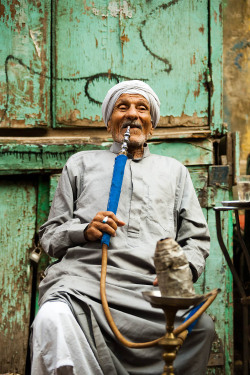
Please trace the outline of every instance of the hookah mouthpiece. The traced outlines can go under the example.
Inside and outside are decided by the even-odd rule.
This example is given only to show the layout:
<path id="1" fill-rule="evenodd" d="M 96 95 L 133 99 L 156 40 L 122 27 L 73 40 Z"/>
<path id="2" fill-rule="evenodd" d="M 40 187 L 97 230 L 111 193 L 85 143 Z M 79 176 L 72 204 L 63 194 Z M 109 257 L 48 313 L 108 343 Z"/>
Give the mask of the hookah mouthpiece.
<path id="1" fill-rule="evenodd" d="M 124 135 L 123 144 L 122 142 L 121 150 L 119 154 L 120 155 L 122 154 L 127 155 L 128 143 L 129 143 L 130 135 L 130 126 L 128 126 Z"/>

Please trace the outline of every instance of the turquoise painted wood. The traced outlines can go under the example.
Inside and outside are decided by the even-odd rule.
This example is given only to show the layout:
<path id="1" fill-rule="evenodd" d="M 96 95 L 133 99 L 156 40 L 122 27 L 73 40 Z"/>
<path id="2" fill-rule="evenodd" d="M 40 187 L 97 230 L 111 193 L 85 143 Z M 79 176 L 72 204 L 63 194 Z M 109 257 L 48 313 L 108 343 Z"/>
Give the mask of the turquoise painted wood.
<path id="1" fill-rule="evenodd" d="M 210 25 L 210 43 L 211 47 L 210 51 L 209 70 L 209 78 L 210 106 L 209 104 L 210 114 L 209 116 L 210 120 L 210 128 L 213 134 L 219 134 L 227 132 L 227 130 L 224 126 L 223 121 L 223 70 L 222 66 L 223 52 L 223 39 L 222 16 L 222 2 L 210 0 L 209 3 L 209 9 L 210 17 L 209 15 Z"/>
<path id="2" fill-rule="evenodd" d="M 189 165 L 188 168 L 198 196 L 200 203 L 203 208 L 203 212 L 208 222 L 211 236 L 211 252 L 207 262 L 206 270 L 195 285 L 196 292 L 200 294 L 206 293 L 215 288 L 220 288 L 221 291 L 217 298 L 208 311 L 214 320 L 216 328 L 216 337 L 213 344 L 212 358 L 216 360 L 217 366 L 210 365 L 206 374 L 228 374 L 233 373 L 233 365 L 232 361 L 233 351 L 233 343 L 232 339 L 233 333 L 233 328 L 232 315 L 233 311 L 232 298 L 232 279 L 228 270 L 217 240 L 213 207 L 221 204 L 221 200 L 229 200 L 229 194 L 228 190 L 210 187 L 208 185 L 208 169 L 207 165 L 203 165 L 197 161 L 193 161 L 193 165 Z M 224 240 L 230 250 L 231 257 L 232 256 L 231 235 L 233 230 L 229 226 L 233 224 L 230 215 L 224 212 L 222 219 L 222 227 L 224 235 Z M 52 174 L 50 180 L 50 187 L 49 202 L 51 204 L 60 174 Z M 170 156 L 167 151 L 165 142 L 157 149 L 159 154 Z M 181 151 L 181 144 L 174 143 L 179 155 L 183 155 Z M 47 258 L 47 265 L 53 260 Z"/>
<path id="3" fill-rule="evenodd" d="M 100 105 L 108 89 L 119 81 L 127 79 L 142 79 L 148 82 L 158 93 L 161 103 L 162 126 L 172 126 L 170 116 L 175 117 L 175 123 L 184 127 L 189 119 L 189 126 L 203 126 L 208 125 L 208 113 L 209 93 L 207 87 L 207 74 L 209 57 L 208 47 L 209 23 L 208 0 L 178 0 L 165 2 L 136 0 L 130 1 L 89 1 L 65 0 L 60 2 L 56 2 L 53 23 L 55 38 L 54 53 L 57 63 L 55 67 L 55 105 L 56 113 L 55 126 L 64 125 L 72 126 L 96 124 L 101 120 L 101 110 Z"/>
<path id="4" fill-rule="evenodd" d="M 159 95 L 161 102 L 161 118 L 159 129 L 150 143 L 151 152 L 176 158 L 188 167 L 211 232 L 212 246 L 206 270 L 196 285 L 197 292 L 202 293 L 216 287 L 221 287 L 221 294 L 209 310 L 215 321 L 217 337 L 213 345 L 213 358 L 218 360 L 210 363 L 207 374 L 233 374 L 232 365 L 233 342 L 232 337 L 232 281 L 219 248 L 215 231 L 214 206 L 229 198 L 228 185 L 223 188 L 209 185 L 209 167 L 214 165 L 214 139 L 224 133 L 222 106 L 222 33 L 221 0 L 186 0 L 158 1 L 74 0 L 43 0 L 36 2 L 29 0 L 10 1 L 5 0 L 0 3 L 0 129 L 31 128 L 31 139 L 24 134 L 8 133 L 10 138 L 0 137 L 0 181 L 5 181 L 0 187 L 1 248 L 0 253 L 1 277 L 1 287 L 4 291 L 0 298 L 1 303 L 0 320 L 3 342 L 0 352 L 0 373 L 8 372 L 24 374 L 31 298 L 31 282 L 32 272 L 28 254 L 37 240 L 38 227 L 46 220 L 60 172 L 67 159 L 75 152 L 93 149 L 108 149 L 112 140 L 104 134 L 100 104 L 108 88 L 118 81 L 137 78 L 146 80 Z M 232 219 L 224 213 L 223 221 L 225 241 L 232 251 Z M 37 284 L 50 260 L 44 254 L 38 266 Z M 5 197 L 8 193 L 14 205 L 13 215 L 9 216 Z M 74 126 L 82 130 L 78 138 L 71 139 Z M 19 214 L 26 229 L 16 220 Z M 37 128 L 45 128 L 38 133 Z M 16 236 L 18 229 L 22 234 Z M 11 319 L 6 316 L 10 311 Z M 19 339 L 14 343 L 14 336 Z"/>
<path id="5" fill-rule="evenodd" d="M 3 374 L 10 372 L 24 374 L 29 333 L 29 325 L 30 315 L 32 271 L 29 261 L 29 253 L 33 246 L 36 226 L 36 187 L 32 178 L 28 176 L 20 178 L 4 177 L 0 177 L 0 200 L 1 204 L 0 215 L 0 321 L 0 373 Z"/>
<path id="6" fill-rule="evenodd" d="M 28 0 L 12 1 L 3 0 L 0 4 L 0 81 L 0 128 L 4 127 L 24 128 L 38 126 L 48 126 L 50 121 L 50 39 L 51 11 L 50 0 L 46 0 L 33 2 Z"/>
<path id="7" fill-rule="evenodd" d="M 1 21 L 0 80 L 1 92 L 0 115 L 1 127 L 17 127 L 50 126 L 50 97 L 52 89 L 52 106 L 55 110 L 55 124 L 80 125 L 94 125 L 101 120 L 100 104 L 107 89 L 117 81 L 130 78 L 144 78 L 159 94 L 162 104 L 162 125 L 167 127 L 184 126 L 195 126 L 204 127 L 209 123 L 212 132 L 223 132 L 222 105 L 222 12 L 221 1 L 195 0 L 177 0 L 161 3 L 157 1 L 144 2 L 139 0 L 119 2 L 120 1 L 69 1 L 53 2 L 46 0 L 36 3 L 26 0 L 17 1 L 13 3 L 6 0 L 1 3 L 0 15 Z M 208 49 L 209 41 L 212 48 Z"/>
<path id="8" fill-rule="evenodd" d="M 99 145 L 89 144 L 73 144 L 49 145 L 41 143 L 37 144 L 16 144 L 16 142 L 6 144 L 0 142 L 0 174 L 19 173 L 39 173 L 45 170 L 61 170 L 67 160 L 73 153 L 84 150 L 103 149 L 109 149 L 111 145 L 111 142 L 106 142 Z M 213 149 L 211 141 L 205 141 L 193 140 L 188 143 L 186 142 L 167 142 L 155 143 L 153 142 L 149 143 L 150 152 L 162 155 L 168 155 L 177 159 L 187 165 L 210 165 L 213 161 Z"/>
<path id="9" fill-rule="evenodd" d="M 196 288 L 197 292 L 202 293 L 217 287 L 221 288 L 221 295 L 219 300 L 212 305 L 211 312 L 216 321 L 216 330 L 218 338 L 214 345 L 216 351 L 222 349 L 226 359 L 225 363 L 230 363 L 232 355 L 232 345 L 230 346 L 232 334 L 232 307 L 229 303 L 231 296 L 231 285 L 228 272 L 217 242 L 215 230 L 215 222 L 212 207 L 220 204 L 220 201 L 228 199 L 229 194 L 227 190 L 208 186 L 208 168 L 212 160 L 212 147 L 209 154 L 209 143 L 201 149 L 199 142 L 192 141 L 188 145 L 184 142 L 171 142 L 168 143 L 164 142 L 160 144 L 150 144 L 151 151 L 153 151 L 163 155 L 174 156 L 178 155 L 178 159 L 184 159 L 187 154 L 187 150 L 189 156 L 187 164 L 205 215 L 208 220 L 212 238 L 211 256 L 210 256 L 205 274 L 200 278 Z M 58 177 L 58 172 L 60 172 L 68 157 L 77 151 L 90 149 L 90 145 L 82 145 L 78 147 L 70 145 L 43 145 L 30 145 L 2 144 L 1 150 L 2 154 L 1 160 L 5 160 L 5 163 L 0 164 L 0 173 L 4 174 L 8 173 L 26 173 L 26 174 L 43 172 L 51 174 L 51 178 L 45 177 L 40 177 L 38 192 L 37 229 L 47 216 L 49 207 L 53 197 Z M 232 232 L 228 230 L 228 219 L 224 217 L 225 241 L 230 246 L 230 239 L 227 234 Z M 38 281 L 44 269 L 50 260 L 45 257 L 40 265 Z M 224 372 L 222 364 L 219 368 L 222 372 L 218 372 L 218 366 L 216 374 Z M 107 148 L 108 145 L 103 146 L 97 145 L 96 148 Z M 210 367 L 210 374 L 214 373 Z M 196 150 L 200 148 L 199 155 Z M 57 174 L 53 173 L 57 170 Z"/>

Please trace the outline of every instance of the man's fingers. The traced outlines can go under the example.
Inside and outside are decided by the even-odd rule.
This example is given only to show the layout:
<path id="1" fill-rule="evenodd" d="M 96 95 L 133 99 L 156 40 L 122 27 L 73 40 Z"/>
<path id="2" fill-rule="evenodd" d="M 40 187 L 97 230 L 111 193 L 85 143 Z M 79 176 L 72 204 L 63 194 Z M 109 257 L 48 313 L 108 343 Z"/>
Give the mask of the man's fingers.
<path id="1" fill-rule="evenodd" d="M 108 225 L 114 229 L 116 231 L 118 226 L 115 221 L 111 218 L 107 216 L 103 219 L 105 219 L 105 223 L 104 220 L 101 222 L 103 226 Z"/>
<path id="2" fill-rule="evenodd" d="M 117 226 L 119 226 L 120 227 L 125 225 L 126 223 L 120 220 L 118 220 Z"/>
<path id="3" fill-rule="evenodd" d="M 104 217 L 108 216 L 108 218 L 113 220 L 116 224 L 116 225 L 120 227 L 120 226 L 124 226 L 126 224 L 121 220 L 119 220 L 115 214 L 113 212 L 109 211 L 105 211 L 101 213 L 105 216 Z"/>
<path id="4" fill-rule="evenodd" d="M 116 237 L 116 229 L 112 229 L 114 228 L 112 227 L 108 224 L 103 224 L 102 229 L 101 228 L 102 232 L 105 232 L 114 237 L 115 235 Z M 117 226 L 116 227 L 117 229 Z"/>
<path id="5" fill-rule="evenodd" d="M 117 227 L 120 227 L 125 225 L 124 221 L 119 220 L 113 212 L 109 211 L 101 211 L 99 212 L 98 212 L 85 230 L 85 236 L 88 241 L 94 241 L 100 239 L 102 236 L 103 232 L 105 232 L 114 237 L 116 234 Z"/>
<path id="6" fill-rule="evenodd" d="M 109 222 L 105 223 L 98 221 L 94 221 L 89 225 L 88 236 L 95 237 L 99 239 L 102 235 L 103 232 L 105 232 L 112 236 L 115 236 L 116 234 L 117 225 L 116 224 L 112 219 L 108 219 L 108 221 Z"/>
<path id="7" fill-rule="evenodd" d="M 158 286 L 158 279 L 157 276 L 153 282 L 153 285 L 156 286 Z"/>

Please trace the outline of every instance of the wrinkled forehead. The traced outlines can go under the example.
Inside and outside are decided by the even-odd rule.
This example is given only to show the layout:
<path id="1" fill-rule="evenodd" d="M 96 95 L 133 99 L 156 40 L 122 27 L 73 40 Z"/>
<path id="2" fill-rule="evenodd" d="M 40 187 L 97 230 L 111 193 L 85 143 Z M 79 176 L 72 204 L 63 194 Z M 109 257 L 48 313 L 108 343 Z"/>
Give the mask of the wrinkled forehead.
<path id="1" fill-rule="evenodd" d="M 115 103 L 115 107 L 118 104 L 123 103 L 121 102 L 128 103 L 143 103 L 147 105 L 150 109 L 150 104 L 146 96 L 140 94 L 128 93 L 122 93 L 117 99 Z"/>

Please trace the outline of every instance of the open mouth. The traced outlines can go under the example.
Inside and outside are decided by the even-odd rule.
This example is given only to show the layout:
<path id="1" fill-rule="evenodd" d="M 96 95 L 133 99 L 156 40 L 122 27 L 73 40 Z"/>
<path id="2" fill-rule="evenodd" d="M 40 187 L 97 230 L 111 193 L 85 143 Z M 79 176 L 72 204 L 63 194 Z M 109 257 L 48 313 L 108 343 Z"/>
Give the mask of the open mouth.
<path id="1" fill-rule="evenodd" d="M 124 128 L 128 128 L 126 127 L 130 126 L 130 129 L 136 128 L 142 130 L 142 126 L 140 124 L 136 123 L 129 123 L 127 122 L 122 125 L 122 129 Z"/>

